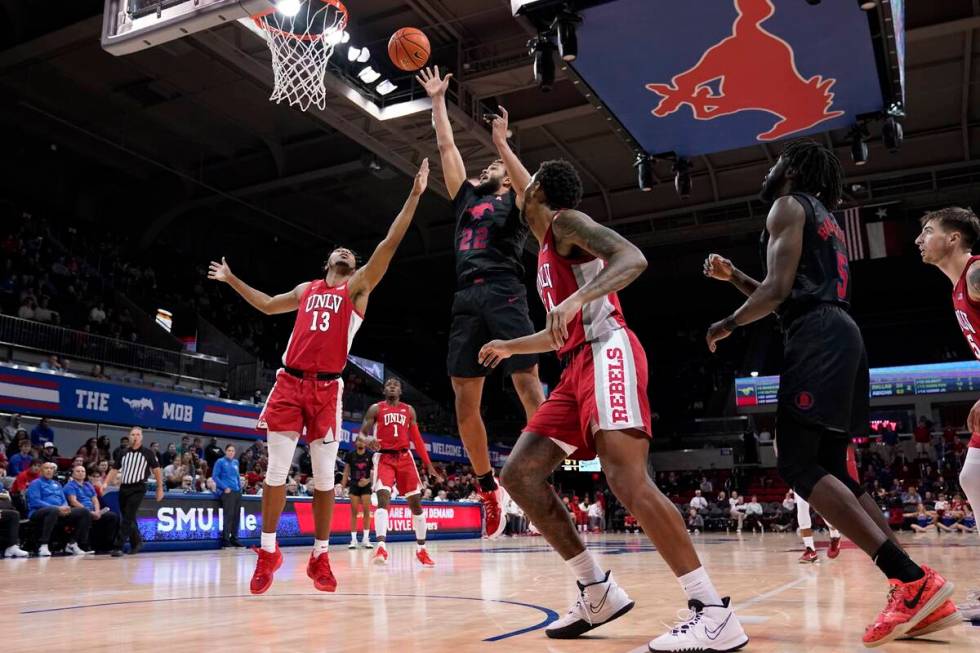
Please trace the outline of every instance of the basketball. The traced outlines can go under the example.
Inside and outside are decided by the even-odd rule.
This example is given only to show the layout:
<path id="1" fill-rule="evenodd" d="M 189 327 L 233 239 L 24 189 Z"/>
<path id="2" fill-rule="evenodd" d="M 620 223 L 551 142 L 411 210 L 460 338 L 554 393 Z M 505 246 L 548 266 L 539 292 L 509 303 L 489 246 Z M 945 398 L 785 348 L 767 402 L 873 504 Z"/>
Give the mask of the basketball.
<path id="1" fill-rule="evenodd" d="M 429 40 L 421 30 L 411 27 L 406 27 L 400 29 L 393 34 L 388 43 L 388 50 L 389 56 L 394 65 L 403 71 L 416 71 L 426 64 L 429 58 L 431 50 Z"/>

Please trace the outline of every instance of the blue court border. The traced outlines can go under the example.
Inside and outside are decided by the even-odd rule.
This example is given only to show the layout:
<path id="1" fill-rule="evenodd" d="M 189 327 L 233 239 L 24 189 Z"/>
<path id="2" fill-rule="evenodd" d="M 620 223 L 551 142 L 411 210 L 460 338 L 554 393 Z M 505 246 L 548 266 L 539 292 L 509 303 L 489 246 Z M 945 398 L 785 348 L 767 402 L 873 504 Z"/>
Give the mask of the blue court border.
<path id="1" fill-rule="evenodd" d="M 379 595 L 364 593 L 337 593 L 332 596 L 356 596 L 380 598 L 392 597 L 449 600 L 462 600 L 508 604 L 535 609 L 545 614 L 544 619 L 538 623 L 527 627 L 483 639 L 484 642 L 494 642 L 517 636 L 543 628 L 558 619 L 558 614 L 551 609 L 529 603 L 500 599 L 487 599 L 475 597 L 460 597 L 440 595 L 394 594 Z M 149 599 L 100 603 L 20 611 L 24 615 L 113 606 L 146 604 L 168 602 L 239 598 L 251 598 L 252 594 L 233 594 L 198 597 L 176 597 L 160 599 Z M 311 594 L 297 593 L 271 595 L 275 597 L 303 596 L 307 597 Z"/>

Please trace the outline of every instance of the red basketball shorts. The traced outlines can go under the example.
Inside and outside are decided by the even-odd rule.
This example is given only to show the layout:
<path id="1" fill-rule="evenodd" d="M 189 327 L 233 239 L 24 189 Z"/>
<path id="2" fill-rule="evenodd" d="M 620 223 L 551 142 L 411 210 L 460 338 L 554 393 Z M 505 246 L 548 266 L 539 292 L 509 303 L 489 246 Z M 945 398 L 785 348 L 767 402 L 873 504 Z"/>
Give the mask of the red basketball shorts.
<path id="1" fill-rule="evenodd" d="M 390 492 L 396 487 L 400 495 L 405 497 L 420 494 L 422 486 L 414 458 L 408 449 L 398 453 L 376 453 L 374 462 L 375 476 L 374 491 L 383 490 Z"/>
<path id="2" fill-rule="evenodd" d="M 973 448 L 980 449 L 980 433 L 973 433 L 969 442 L 969 448 Z"/>
<path id="3" fill-rule="evenodd" d="M 339 379 L 325 381 L 295 377 L 280 369 L 277 373 L 275 382 L 258 420 L 258 428 L 263 428 L 273 432 L 297 432 L 308 442 L 319 439 L 330 441 L 339 440 L 341 428 L 341 400 L 343 392 L 343 381 Z"/>
<path id="4" fill-rule="evenodd" d="M 652 432 L 647 387 L 648 368 L 644 349 L 633 332 L 625 327 L 611 332 L 573 351 L 557 385 L 526 426 L 525 431 L 550 438 L 573 459 L 593 459 L 596 455 L 594 435 L 598 431 L 637 429 L 650 436 Z"/>

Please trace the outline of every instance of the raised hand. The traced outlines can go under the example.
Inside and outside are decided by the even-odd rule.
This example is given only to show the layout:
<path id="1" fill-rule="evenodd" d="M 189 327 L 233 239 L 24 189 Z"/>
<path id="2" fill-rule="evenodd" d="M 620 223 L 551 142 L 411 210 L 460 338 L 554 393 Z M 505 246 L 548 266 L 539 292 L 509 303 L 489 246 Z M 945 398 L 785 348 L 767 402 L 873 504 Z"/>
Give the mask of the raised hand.
<path id="1" fill-rule="evenodd" d="M 412 192 L 413 195 L 418 196 L 422 194 L 426 189 L 429 172 L 429 165 L 428 158 L 424 158 L 415 177 Z"/>
<path id="2" fill-rule="evenodd" d="M 223 256 L 220 263 L 211 260 L 209 268 L 208 275 L 209 279 L 227 283 L 232 275 L 230 267 Z"/>
<path id="3" fill-rule="evenodd" d="M 416 79 L 430 97 L 434 98 L 440 96 L 444 96 L 448 88 L 449 79 L 452 77 L 452 73 L 448 73 L 444 76 L 440 78 L 438 65 L 422 69 Z"/>
<path id="4" fill-rule="evenodd" d="M 734 267 L 731 261 L 717 254 L 711 253 L 706 259 L 704 263 L 703 272 L 706 277 L 724 281 L 731 281 L 734 271 Z"/>
<path id="5" fill-rule="evenodd" d="M 499 114 L 487 114 L 486 119 L 491 123 L 492 131 L 492 141 L 496 144 L 506 143 L 508 136 L 508 130 L 509 118 L 507 110 L 503 107 L 498 105 Z"/>

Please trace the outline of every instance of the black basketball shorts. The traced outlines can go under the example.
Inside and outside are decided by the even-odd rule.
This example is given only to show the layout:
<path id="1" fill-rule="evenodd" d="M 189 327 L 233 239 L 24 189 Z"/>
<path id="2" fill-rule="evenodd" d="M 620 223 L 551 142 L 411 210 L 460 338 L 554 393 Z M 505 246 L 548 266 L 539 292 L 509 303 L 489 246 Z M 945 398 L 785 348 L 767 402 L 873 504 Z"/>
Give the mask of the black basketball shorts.
<path id="1" fill-rule="evenodd" d="M 487 376 L 493 371 L 478 362 L 478 354 L 482 346 L 491 340 L 498 339 L 508 340 L 535 333 L 529 316 L 526 287 L 516 277 L 512 279 L 490 279 L 459 290 L 455 293 L 452 308 L 452 318 L 448 346 L 447 367 L 449 376 L 469 378 Z M 514 355 L 497 366 L 506 374 L 529 369 L 537 363 L 537 355 Z"/>

